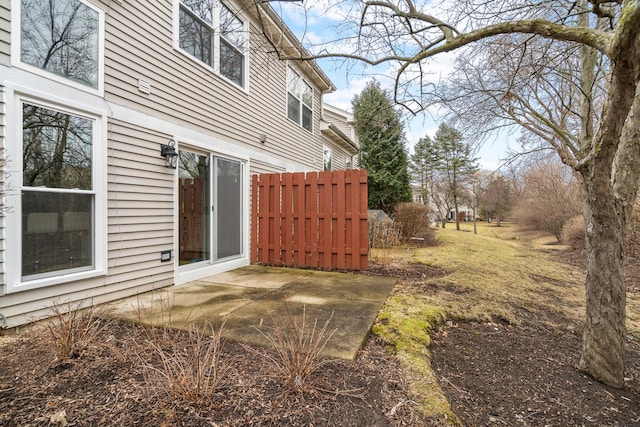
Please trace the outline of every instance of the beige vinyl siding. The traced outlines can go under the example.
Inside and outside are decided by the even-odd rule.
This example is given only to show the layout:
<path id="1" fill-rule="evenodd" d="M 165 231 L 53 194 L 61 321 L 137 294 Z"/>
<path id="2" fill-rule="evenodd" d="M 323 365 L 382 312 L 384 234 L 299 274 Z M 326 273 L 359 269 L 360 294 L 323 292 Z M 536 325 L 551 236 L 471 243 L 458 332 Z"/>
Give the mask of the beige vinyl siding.
<path id="1" fill-rule="evenodd" d="M 307 168 L 319 168 L 322 152 L 322 144 L 319 129 L 321 95 L 318 88 L 314 88 L 314 132 L 310 133 L 286 117 L 286 63 L 258 47 L 266 45 L 257 27 L 252 25 L 248 91 L 240 88 L 216 74 L 211 69 L 172 46 L 172 1 L 141 0 L 134 2 L 112 3 L 106 21 L 105 72 L 105 96 L 107 100 L 212 136 L 251 150 L 257 150 L 283 160 L 301 164 Z M 151 94 L 147 95 L 138 90 L 138 78 L 151 83 Z M 259 134 L 267 134 L 267 144 L 259 143 Z"/>
<path id="2" fill-rule="evenodd" d="M 114 284 L 146 278 L 151 282 L 144 285 L 167 285 L 173 282 L 173 262 L 160 263 L 160 251 L 173 249 L 174 170 L 164 167 L 164 161 L 159 155 L 160 144 L 165 143 L 169 140 L 169 136 L 135 127 L 122 122 L 113 121 L 109 124 L 108 219 L 108 259 L 109 273 L 105 283 Z"/>
<path id="3" fill-rule="evenodd" d="M 256 160 L 251 160 L 250 171 L 250 175 L 262 174 L 271 173 L 281 173 L 286 172 L 286 168 L 267 163 L 262 161 Z"/>
<path id="4" fill-rule="evenodd" d="M 175 170 L 164 168 L 164 161 L 159 155 L 159 145 L 169 140 L 168 136 L 153 131 L 137 128 L 121 122 L 111 121 L 108 125 L 108 241 L 107 276 L 4 295 L 0 300 L 0 313 L 7 317 L 10 326 L 22 324 L 45 316 L 53 302 L 87 305 L 91 302 L 98 303 L 111 301 L 173 284 L 174 275 L 173 262 L 160 263 L 160 251 L 173 249 L 174 241 L 173 206 L 174 200 L 173 187 Z"/>
<path id="5" fill-rule="evenodd" d="M 9 65 L 10 63 L 10 0 L 0 0 L 0 64 Z"/>
<path id="6" fill-rule="evenodd" d="M 0 85 L 0 211 L 5 209 L 4 202 L 4 198 L 3 194 L 8 190 L 5 187 L 6 181 L 5 183 L 6 166 L 4 166 L 6 161 L 5 152 L 6 141 L 5 118 L 5 99 L 4 86 Z M 4 295 L 5 276 L 4 278 L 5 268 L 5 248 L 6 242 L 4 218 L 4 214 L 0 213 L 0 295 Z"/>
<path id="7" fill-rule="evenodd" d="M 353 140 L 354 138 L 353 131 L 353 127 L 347 122 L 345 117 L 341 115 L 336 114 L 332 111 L 326 108 L 325 108 L 323 112 L 324 118 L 326 121 L 334 125 L 342 132 L 347 136 Z"/>
<path id="8" fill-rule="evenodd" d="M 332 170 L 342 170 L 346 169 L 346 164 L 349 159 L 348 155 L 344 149 L 338 145 L 330 141 L 325 140 L 325 145 L 332 150 L 331 162 L 332 160 Z"/>

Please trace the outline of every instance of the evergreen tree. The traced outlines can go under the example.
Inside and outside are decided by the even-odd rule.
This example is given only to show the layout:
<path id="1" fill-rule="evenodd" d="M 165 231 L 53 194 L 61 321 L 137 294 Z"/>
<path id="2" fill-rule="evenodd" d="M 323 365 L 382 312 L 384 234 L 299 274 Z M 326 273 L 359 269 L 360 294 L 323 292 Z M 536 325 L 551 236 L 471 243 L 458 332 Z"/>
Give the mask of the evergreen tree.
<path id="1" fill-rule="evenodd" d="M 439 163 L 439 159 L 435 144 L 429 136 L 427 135 L 419 140 L 414 147 L 414 153 L 410 157 L 410 162 L 409 166 L 412 180 L 420 186 L 420 192 L 423 204 L 429 204 L 429 191 L 430 185 L 438 168 Z"/>
<path id="2" fill-rule="evenodd" d="M 388 213 L 392 213 L 396 203 L 411 201 L 411 192 L 408 168 L 408 161 L 404 146 L 404 127 L 399 114 L 393 107 L 388 92 L 382 89 L 379 82 L 373 81 L 367 85 L 363 91 L 352 100 L 355 122 L 355 131 L 360 144 L 360 167 L 368 169 L 368 205 L 370 209 L 380 209 Z"/>
<path id="3" fill-rule="evenodd" d="M 442 122 L 439 127 L 434 140 L 440 164 L 438 168 L 444 175 L 449 183 L 449 187 L 455 210 L 456 222 L 456 230 L 460 229 L 458 213 L 459 203 L 459 199 L 463 194 L 465 189 L 464 185 L 478 170 L 477 158 L 473 157 L 473 148 L 469 142 L 465 141 L 461 133 L 454 128 Z"/>

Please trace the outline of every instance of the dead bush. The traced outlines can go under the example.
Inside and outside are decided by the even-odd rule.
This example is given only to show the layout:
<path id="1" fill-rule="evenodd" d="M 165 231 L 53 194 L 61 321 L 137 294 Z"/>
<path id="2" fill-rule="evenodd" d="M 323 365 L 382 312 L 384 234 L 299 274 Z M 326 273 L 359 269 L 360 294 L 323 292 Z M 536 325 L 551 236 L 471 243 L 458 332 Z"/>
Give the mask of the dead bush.
<path id="1" fill-rule="evenodd" d="M 562 235 L 561 240 L 563 244 L 570 245 L 574 249 L 584 249 L 586 246 L 586 233 L 584 219 L 582 215 L 577 215 L 566 221 L 562 229 Z"/>
<path id="2" fill-rule="evenodd" d="M 412 237 L 416 237 L 419 233 L 429 229 L 430 225 L 430 221 L 431 209 L 425 205 L 417 203 L 400 203 L 395 207 L 393 219 L 402 239 L 407 240 Z"/>
<path id="3" fill-rule="evenodd" d="M 436 238 L 436 231 L 432 228 L 427 228 L 415 234 L 415 238 L 416 237 L 420 239 L 417 243 L 423 246 L 435 246 L 439 244 Z"/>
<path id="4" fill-rule="evenodd" d="M 141 363 L 146 387 L 160 397 L 166 397 L 170 400 L 180 399 L 192 403 L 205 405 L 211 403 L 224 375 L 220 360 L 222 349 L 222 337 L 223 326 L 216 332 L 212 325 L 196 325 L 193 321 L 190 325 L 184 339 L 176 338 L 176 331 L 168 327 L 149 327 L 146 331 L 145 343 L 137 349 L 138 357 Z"/>
<path id="5" fill-rule="evenodd" d="M 317 390 L 312 375 L 325 365 L 332 361 L 322 357 L 321 353 L 336 330 L 329 330 L 329 324 L 333 314 L 324 322 L 323 326 L 319 327 L 317 318 L 313 323 L 307 323 L 306 306 L 299 318 L 293 315 L 287 305 L 286 309 L 287 315 L 286 324 L 282 325 L 272 318 L 273 327 L 268 327 L 266 331 L 260 328 L 256 328 L 268 341 L 275 350 L 275 354 L 266 350 L 262 353 L 266 359 L 276 370 L 276 375 L 280 380 L 285 389 L 284 394 L 291 392 L 303 393 Z"/>
<path id="6" fill-rule="evenodd" d="M 512 215 L 512 219 L 525 229 L 548 232 L 554 235 L 559 242 L 563 241 L 563 229 L 566 223 L 580 213 L 582 204 L 579 186 L 567 167 L 551 162 L 536 165 L 524 175 L 524 190 L 516 202 Z"/>
<path id="7" fill-rule="evenodd" d="M 368 221 L 369 244 L 371 248 L 386 249 L 390 248 L 399 244 L 401 240 L 399 231 L 393 221 L 389 220 L 381 220 L 376 219 Z"/>
<path id="8" fill-rule="evenodd" d="M 44 339 L 53 353 L 56 363 L 79 357 L 89 348 L 98 343 L 98 335 L 106 326 L 107 322 L 102 321 L 97 315 L 93 306 L 83 309 L 80 303 L 75 304 L 70 302 L 64 303 L 55 302 L 50 308 L 44 323 L 45 330 Z"/>

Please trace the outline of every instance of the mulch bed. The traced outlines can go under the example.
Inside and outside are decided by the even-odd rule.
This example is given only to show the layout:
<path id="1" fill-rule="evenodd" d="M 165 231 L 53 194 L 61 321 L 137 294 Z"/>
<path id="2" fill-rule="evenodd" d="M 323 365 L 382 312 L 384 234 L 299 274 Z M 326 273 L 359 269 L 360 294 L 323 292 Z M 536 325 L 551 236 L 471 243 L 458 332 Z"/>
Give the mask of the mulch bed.
<path id="1" fill-rule="evenodd" d="M 423 425 L 427 423 L 409 397 L 407 385 L 398 361 L 388 354 L 381 342 L 373 337 L 368 341 L 356 362 L 330 361 L 308 382 L 312 387 L 303 393 L 286 388 L 274 373 L 274 368 L 263 355 L 270 351 L 229 341 L 224 342 L 220 365 L 226 371 L 218 390 L 207 404 L 198 404 L 173 396 L 161 387 L 159 392 L 145 382 L 140 356 L 155 364 L 150 350 L 145 352 L 145 341 L 149 337 L 139 326 L 121 322 L 110 322 L 101 332 L 96 342 L 74 358 L 60 362 L 54 362 L 50 347 L 41 333 L 33 333 L 14 339 L 0 347 L 0 426 L 64 426 L 65 421 L 74 426 L 309 426 L 378 426 Z M 174 333 L 170 346 L 186 339 L 186 334 Z"/>
<path id="2" fill-rule="evenodd" d="M 521 326 L 487 323 L 458 323 L 440 330 L 435 337 L 431 349 L 433 367 L 453 409 L 465 426 L 623 426 L 640 425 L 640 337 L 628 336 L 626 359 L 626 389 L 615 389 L 597 382 L 577 369 L 581 348 L 581 333 L 572 324 L 554 328 L 542 327 L 536 320 L 524 318 Z M 634 263 L 627 263 L 627 286 L 630 293 L 639 289 L 640 268 Z M 554 254 L 559 260 L 578 267 L 584 266 L 584 253 L 568 251 Z"/>
<path id="3" fill-rule="evenodd" d="M 640 424 L 640 349 L 635 339 L 628 342 L 627 363 L 627 388 L 620 390 L 603 385 L 580 372 L 576 367 L 579 360 L 581 338 L 570 332 L 557 329 L 544 329 L 495 324 L 460 323 L 440 331 L 432 346 L 432 365 L 455 413 L 466 426 L 522 425 L 529 426 L 627 426 Z"/>

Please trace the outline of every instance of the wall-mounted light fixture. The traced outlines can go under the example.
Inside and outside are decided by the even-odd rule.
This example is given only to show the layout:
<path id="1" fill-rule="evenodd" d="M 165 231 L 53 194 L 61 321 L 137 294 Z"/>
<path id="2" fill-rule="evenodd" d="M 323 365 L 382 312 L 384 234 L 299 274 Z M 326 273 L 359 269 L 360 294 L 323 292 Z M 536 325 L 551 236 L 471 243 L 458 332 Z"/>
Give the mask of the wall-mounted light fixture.
<path id="1" fill-rule="evenodd" d="M 265 144 L 267 140 L 267 135 L 263 133 L 259 134 L 259 142 L 263 144 Z"/>
<path id="2" fill-rule="evenodd" d="M 165 158 L 165 166 L 168 168 L 176 169 L 177 165 L 178 152 L 175 148 L 175 141 L 171 140 L 166 144 L 161 144 L 161 156 Z"/>

